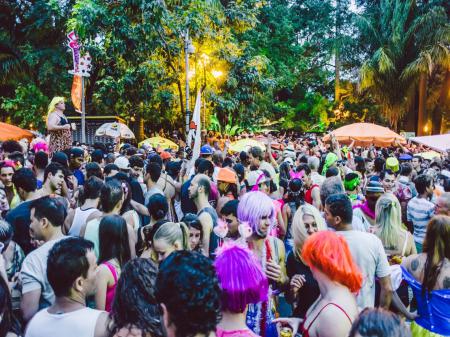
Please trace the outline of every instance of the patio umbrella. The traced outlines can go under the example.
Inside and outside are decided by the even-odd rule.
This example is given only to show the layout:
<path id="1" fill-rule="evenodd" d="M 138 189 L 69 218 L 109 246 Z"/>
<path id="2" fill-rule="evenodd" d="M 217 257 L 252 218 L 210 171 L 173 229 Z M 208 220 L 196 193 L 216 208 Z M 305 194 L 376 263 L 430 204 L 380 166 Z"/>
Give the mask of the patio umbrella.
<path id="1" fill-rule="evenodd" d="M 430 136 L 414 137 L 410 138 L 411 141 L 417 143 L 422 144 L 431 148 L 437 151 L 444 152 L 450 150 L 450 134 L 448 133 L 449 134 L 435 135 Z"/>
<path id="2" fill-rule="evenodd" d="M 23 138 L 30 140 L 33 138 L 33 134 L 30 131 L 22 129 L 16 126 L 9 124 L 1 122 L 0 123 L 0 141 L 13 140 L 19 140 Z"/>
<path id="3" fill-rule="evenodd" d="M 179 147 L 177 144 L 170 140 L 159 136 L 155 137 L 152 137 L 145 140 L 139 143 L 139 146 L 146 145 L 152 146 L 153 148 L 157 148 L 159 147 L 163 149 L 167 149 L 169 148 L 178 151 Z"/>
<path id="4" fill-rule="evenodd" d="M 237 141 L 232 143 L 231 144 L 229 150 L 233 152 L 237 152 L 246 151 L 250 148 L 255 146 L 261 148 L 261 150 L 265 150 L 266 148 L 264 144 L 256 140 L 252 139 L 241 139 Z"/>
<path id="5" fill-rule="evenodd" d="M 423 152 L 418 154 L 418 155 L 427 160 L 432 160 L 437 157 L 440 157 L 440 154 L 438 152 L 434 151 L 426 151 L 428 152 Z"/>
<path id="6" fill-rule="evenodd" d="M 367 146 L 372 145 L 383 147 L 394 145 L 396 141 L 406 145 L 406 139 L 388 128 L 378 125 L 370 123 L 353 123 L 355 124 L 346 125 L 331 132 L 341 144 L 350 144 L 354 138 L 355 142 L 355 146 Z M 329 134 L 323 137 L 323 142 L 328 142 L 332 139 Z"/>
<path id="7" fill-rule="evenodd" d="M 97 130 L 95 135 L 100 137 L 102 136 L 106 136 L 114 138 L 132 139 L 136 138 L 133 132 L 131 131 L 127 125 L 120 123 L 115 122 L 113 123 L 106 123 L 100 126 Z"/>
<path id="8" fill-rule="evenodd" d="M 271 148 L 277 150 L 284 150 L 284 144 L 282 144 L 274 140 L 272 140 L 271 144 Z M 259 135 L 255 137 L 256 140 L 264 144 L 265 144 L 268 142 L 268 138 L 266 136 L 262 135 Z"/>

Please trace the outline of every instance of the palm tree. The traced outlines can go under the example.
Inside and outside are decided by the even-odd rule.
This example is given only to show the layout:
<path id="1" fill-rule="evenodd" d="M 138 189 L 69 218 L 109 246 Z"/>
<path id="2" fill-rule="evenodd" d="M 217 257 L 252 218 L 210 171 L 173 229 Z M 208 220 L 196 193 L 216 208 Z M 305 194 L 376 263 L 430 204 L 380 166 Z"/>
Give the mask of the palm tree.
<path id="1" fill-rule="evenodd" d="M 359 21 L 363 34 L 370 43 L 368 52 L 371 58 L 364 62 L 360 70 L 360 91 L 367 90 L 380 106 L 383 113 L 388 119 L 395 130 L 400 119 L 414 104 L 418 81 L 420 101 L 423 109 L 425 103 L 426 81 L 426 76 L 419 81 L 420 75 L 433 64 L 446 64 L 448 60 L 448 35 L 448 24 L 443 19 L 445 13 L 441 7 L 435 6 L 428 11 L 420 12 L 414 0 L 381 0 L 378 9 L 369 15 L 361 17 Z"/>

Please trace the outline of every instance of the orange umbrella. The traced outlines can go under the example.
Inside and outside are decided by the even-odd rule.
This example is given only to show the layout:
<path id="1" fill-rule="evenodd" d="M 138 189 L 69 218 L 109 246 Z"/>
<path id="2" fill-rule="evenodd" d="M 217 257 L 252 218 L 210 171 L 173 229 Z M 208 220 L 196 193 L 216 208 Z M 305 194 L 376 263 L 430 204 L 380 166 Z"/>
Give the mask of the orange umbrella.
<path id="1" fill-rule="evenodd" d="M 30 131 L 22 129 L 16 126 L 9 124 L 1 122 L 0 123 L 0 141 L 13 140 L 19 140 L 25 138 L 29 140 L 33 139 L 33 135 Z"/>
<path id="2" fill-rule="evenodd" d="M 385 127 L 370 123 L 353 123 L 355 124 L 346 125 L 331 132 L 341 144 L 350 144 L 354 138 L 355 142 L 355 146 L 366 146 L 373 145 L 382 147 L 394 145 L 396 141 L 402 144 L 406 144 L 405 138 Z M 324 136 L 323 141 L 327 142 L 331 140 L 331 136 L 329 134 Z"/>

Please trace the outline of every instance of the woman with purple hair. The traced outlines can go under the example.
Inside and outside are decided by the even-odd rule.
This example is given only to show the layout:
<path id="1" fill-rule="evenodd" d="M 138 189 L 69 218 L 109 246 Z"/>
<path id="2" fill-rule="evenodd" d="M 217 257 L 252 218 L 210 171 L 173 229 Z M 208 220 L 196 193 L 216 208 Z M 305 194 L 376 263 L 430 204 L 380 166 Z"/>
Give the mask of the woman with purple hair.
<path id="1" fill-rule="evenodd" d="M 263 272 L 259 263 L 251 251 L 235 243 L 226 243 L 220 250 L 214 263 L 219 281 L 222 289 L 222 318 L 216 329 L 216 333 L 217 337 L 256 337 L 257 335 L 250 330 L 246 324 L 247 305 L 252 304 L 256 304 L 267 300 L 268 292 L 268 282 L 267 278 Z"/>
<path id="2" fill-rule="evenodd" d="M 269 282 L 268 300 L 257 304 L 249 304 L 247 315 L 247 325 L 258 335 L 265 337 L 277 336 L 276 328 L 272 321 L 275 317 L 276 311 L 274 298 L 284 287 L 288 281 L 286 274 L 285 257 L 285 250 L 283 242 L 277 238 L 267 235 L 275 224 L 275 210 L 273 204 L 272 199 L 262 192 L 255 191 L 247 193 L 243 196 L 239 204 L 237 213 L 240 224 L 247 223 L 252 231 L 251 236 L 247 238 L 249 248 L 253 252 L 260 263 L 262 270 L 268 278 Z"/>

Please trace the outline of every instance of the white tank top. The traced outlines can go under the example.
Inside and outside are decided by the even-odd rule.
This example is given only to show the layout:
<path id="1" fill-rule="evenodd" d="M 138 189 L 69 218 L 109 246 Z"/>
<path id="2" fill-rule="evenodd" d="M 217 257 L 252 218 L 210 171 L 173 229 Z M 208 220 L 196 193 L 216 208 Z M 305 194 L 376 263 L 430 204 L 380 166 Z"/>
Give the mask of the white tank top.
<path id="1" fill-rule="evenodd" d="M 87 218 L 98 209 L 95 208 L 91 208 L 84 210 L 81 209 L 81 207 L 77 207 L 79 208 L 76 208 L 71 228 L 69 230 L 68 235 L 71 236 L 80 236 L 80 230 L 86 223 Z"/>
<path id="2" fill-rule="evenodd" d="M 47 309 L 43 309 L 34 316 L 30 322 L 26 330 L 25 337 L 94 337 L 96 324 L 99 316 L 103 311 L 92 309 L 88 307 L 68 313 L 58 314 L 52 314 L 48 313 Z"/>

